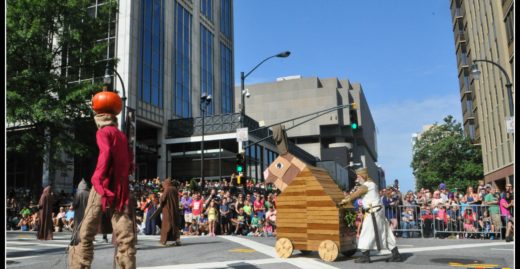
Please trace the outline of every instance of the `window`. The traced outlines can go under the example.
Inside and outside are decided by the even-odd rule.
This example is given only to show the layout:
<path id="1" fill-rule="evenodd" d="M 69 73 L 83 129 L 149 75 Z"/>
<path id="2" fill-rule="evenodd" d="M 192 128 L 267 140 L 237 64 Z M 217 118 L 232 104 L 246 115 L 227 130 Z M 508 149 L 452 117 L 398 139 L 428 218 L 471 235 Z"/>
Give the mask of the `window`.
<path id="1" fill-rule="evenodd" d="M 139 76 L 138 93 L 139 100 L 157 107 L 163 108 L 163 58 L 160 56 L 163 55 L 163 33 L 162 24 L 163 26 L 162 4 L 162 0 L 152 0 L 148 1 L 144 1 L 142 13 L 143 24 L 141 29 L 142 33 L 141 50 L 141 62 L 138 67 Z"/>
<path id="2" fill-rule="evenodd" d="M 212 11 L 213 11 L 212 5 L 212 1 L 214 0 L 200 0 L 201 12 L 208 20 L 213 21 L 213 15 Z"/>
<path id="3" fill-rule="evenodd" d="M 214 96 L 213 57 L 213 34 L 205 27 L 201 24 L 200 39 L 200 73 L 201 93 L 205 93 Z M 214 104 L 212 103 L 208 106 L 207 113 L 209 115 L 214 115 Z"/>
<path id="4" fill-rule="evenodd" d="M 233 112 L 233 99 L 232 68 L 231 50 L 221 43 L 220 46 L 220 51 L 221 59 L 220 63 L 221 67 L 220 66 L 221 78 L 221 113 L 224 114 Z"/>
<path id="5" fill-rule="evenodd" d="M 231 40 L 231 33 L 232 29 L 231 20 L 231 0 L 221 0 L 220 5 L 220 30 L 224 35 L 226 37 Z"/>
<path id="6" fill-rule="evenodd" d="M 514 8 L 512 7 L 508 13 L 505 19 L 506 32 L 507 36 L 508 45 L 512 43 L 514 40 L 514 11 L 513 13 Z"/>
<path id="7" fill-rule="evenodd" d="M 174 112 L 178 117 L 188 118 L 192 116 L 191 99 L 191 66 L 190 62 L 191 58 L 191 26 L 192 16 L 181 4 L 177 3 L 176 8 L 175 35 L 175 61 L 174 74 L 175 78 L 174 89 L 175 93 L 174 98 Z"/>

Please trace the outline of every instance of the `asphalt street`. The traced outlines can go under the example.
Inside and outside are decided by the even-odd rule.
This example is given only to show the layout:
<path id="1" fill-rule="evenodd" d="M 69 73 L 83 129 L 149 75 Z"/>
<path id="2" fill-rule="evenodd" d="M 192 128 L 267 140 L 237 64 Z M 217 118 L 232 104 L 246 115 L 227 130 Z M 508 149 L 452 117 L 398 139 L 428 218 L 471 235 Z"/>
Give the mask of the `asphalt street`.
<path id="1" fill-rule="evenodd" d="M 405 261 L 401 263 L 386 263 L 384 258 L 389 257 L 389 251 L 384 250 L 379 253 L 374 252 L 372 257 L 373 263 L 369 264 L 355 264 L 354 260 L 360 253 L 348 258 L 341 256 L 334 262 L 323 262 L 316 251 L 305 255 L 296 250 L 289 259 L 281 259 L 277 257 L 274 248 L 275 238 L 233 236 L 199 237 L 182 237 L 182 246 L 176 246 L 164 247 L 159 244 L 159 236 L 151 236 L 139 235 L 137 249 L 137 269 L 175 269 L 220 268 L 248 269 L 259 268 L 263 269 L 318 268 L 378 268 L 393 269 L 416 268 L 465 268 L 470 267 L 493 268 L 499 267 L 506 268 L 514 268 L 514 243 L 507 243 L 502 240 L 495 240 L 419 239 L 398 239 L 398 244 Z M 22 268 L 33 269 L 54 268 L 67 269 L 65 252 L 71 233 L 55 233 L 53 241 L 38 241 L 34 232 L 15 232 L 7 231 L 6 236 L 5 248 L 6 254 L 6 268 Z M 102 241 L 101 236 L 97 236 L 95 244 L 95 257 L 91 268 L 102 269 L 111 269 L 114 252 L 113 246 Z"/>

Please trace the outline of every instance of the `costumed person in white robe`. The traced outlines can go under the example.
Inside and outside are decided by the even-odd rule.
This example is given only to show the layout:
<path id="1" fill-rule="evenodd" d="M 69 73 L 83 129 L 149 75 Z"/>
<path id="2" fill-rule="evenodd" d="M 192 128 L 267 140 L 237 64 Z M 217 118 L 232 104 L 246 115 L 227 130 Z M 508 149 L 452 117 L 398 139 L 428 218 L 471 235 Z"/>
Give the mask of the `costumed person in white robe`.
<path id="1" fill-rule="evenodd" d="M 358 242 L 358 248 L 362 252 L 362 256 L 354 262 L 356 263 L 370 263 L 370 250 L 380 250 L 384 248 L 391 250 L 392 256 L 385 261 L 390 262 L 402 262 L 403 260 L 398 250 L 395 237 L 384 214 L 384 207 L 381 203 L 381 201 L 377 186 L 368 175 L 367 167 L 356 170 L 357 177 L 356 181 L 361 185 L 356 189 L 341 202 L 339 206 L 347 205 L 353 202 L 356 198 L 361 197 L 362 201 L 364 215 L 360 234 Z"/>

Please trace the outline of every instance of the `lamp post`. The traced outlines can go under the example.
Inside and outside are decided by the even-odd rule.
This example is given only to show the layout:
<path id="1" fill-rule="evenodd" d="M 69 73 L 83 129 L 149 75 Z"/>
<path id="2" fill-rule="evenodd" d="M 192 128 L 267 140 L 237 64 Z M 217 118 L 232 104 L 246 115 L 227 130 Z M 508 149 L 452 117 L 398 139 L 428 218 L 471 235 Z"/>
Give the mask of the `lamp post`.
<path id="1" fill-rule="evenodd" d="M 266 58 L 256 65 L 252 70 L 245 74 L 242 72 L 240 73 L 241 83 L 241 111 L 240 109 L 241 114 L 240 119 L 241 127 L 244 128 L 245 120 L 245 98 L 247 94 L 249 98 L 249 92 L 245 91 L 244 87 L 245 79 L 262 64 L 268 60 L 275 57 L 284 58 L 288 57 L 291 54 L 290 51 L 285 51 Z M 245 166 L 244 173 L 247 179 L 247 171 L 248 167 L 247 160 L 247 155 L 244 151 L 244 162 Z M 240 152 L 243 149 L 239 149 Z"/>
<path id="2" fill-rule="evenodd" d="M 506 78 L 506 82 L 505 86 L 506 86 L 508 92 L 509 102 L 509 108 L 510 116 L 514 118 L 514 108 L 513 101 L 512 88 L 513 84 L 512 84 L 508 75 L 505 69 L 500 65 L 492 61 L 484 59 L 476 59 L 478 60 L 473 60 L 472 68 L 471 72 L 474 78 L 474 79 L 479 80 L 481 71 L 478 68 L 477 62 L 484 62 L 489 63 L 499 68 L 502 72 Z"/>
<path id="3" fill-rule="evenodd" d="M 201 97 L 200 107 L 202 114 L 202 125 L 201 146 L 201 172 L 200 170 L 202 183 L 203 179 L 204 181 L 204 129 L 205 123 L 204 125 L 205 113 L 207 109 L 207 108 L 210 104 L 212 99 L 211 95 L 209 95 L 205 93 L 203 93 Z"/>
<path id="4" fill-rule="evenodd" d="M 120 81 L 122 85 L 123 92 L 122 101 L 123 104 L 122 109 L 121 124 L 121 128 L 123 132 L 126 132 L 125 126 L 126 110 L 126 92 L 125 88 L 124 83 L 120 75 L 114 67 L 110 68 L 108 62 L 107 63 L 105 67 L 105 74 L 103 79 L 103 83 L 107 86 L 111 84 L 112 80 L 110 74 L 110 70 L 111 70 L 116 74 Z"/>

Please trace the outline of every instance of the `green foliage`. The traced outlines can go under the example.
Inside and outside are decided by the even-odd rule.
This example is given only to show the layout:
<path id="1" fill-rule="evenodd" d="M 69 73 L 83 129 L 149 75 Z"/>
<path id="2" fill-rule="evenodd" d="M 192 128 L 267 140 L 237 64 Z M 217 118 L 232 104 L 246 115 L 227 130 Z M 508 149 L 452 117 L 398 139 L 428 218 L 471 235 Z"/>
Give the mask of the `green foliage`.
<path id="1" fill-rule="evenodd" d="M 191 192 L 191 193 L 198 192 L 199 190 L 199 186 L 195 178 L 192 178 L 190 181 L 188 189 L 189 188 Z"/>
<path id="2" fill-rule="evenodd" d="M 92 78 L 103 74 L 105 62 L 99 62 L 106 58 L 107 42 L 97 42 L 102 35 L 106 37 L 108 26 L 108 15 L 117 12 L 115 2 L 111 1 L 98 10 L 98 15 L 95 19 L 89 12 L 90 0 L 66 0 L 60 1 L 38 0 L 7 0 L 6 26 L 7 40 L 6 44 L 7 62 L 6 120 L 9 125 L 23 126 L 28 131 L 7 133 L 7 151 L 33 154 L 43 157 L 46 149 L 50 149 L 51 155 L 50 165 L 61 165 L 59 156 L 61 151 L 71 155 L 83 156 L 89 152 L 86 146 L 74 138 L 75 124 L 78 120 L 93 117 L 89 102 L 94 94 L 101 89 L 100 84 L 92 81 L 69 83 L 79 77 L 67 77 L 66 64 L 77 70 L 81 67 L 83 78 Z"/>
<path id="3" fill-rule="evenodd" d="M 423 133 L 414 146 L 414 150 L 413 159 L 411 165 L 417 180 L 416 189 L 425 188 L 434 189 L 438 187 L 441 182 L 445 183 L 448 189 L 455 188 L 464 189 L 468 186 L 476 184 L 476 181 L 483 178 L 482 156 L 480 147 L 471 144 L 469 138 L 464 137 L 461 124 L 456 122 L 450 114 L 444 119 L 444 123 L 440 125 L 435 124 L 431 129 Z"/>
<path id="4" fill-rule="evenodd" d="M 351 228 L 355 228 L 356 212 L 347 209 L 346 211 L 345 209 L 345 219 L 347 227 Z"/>

